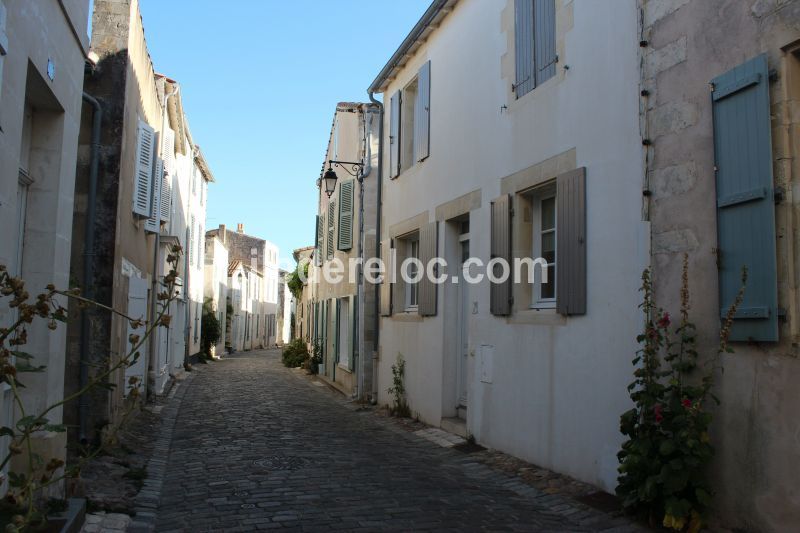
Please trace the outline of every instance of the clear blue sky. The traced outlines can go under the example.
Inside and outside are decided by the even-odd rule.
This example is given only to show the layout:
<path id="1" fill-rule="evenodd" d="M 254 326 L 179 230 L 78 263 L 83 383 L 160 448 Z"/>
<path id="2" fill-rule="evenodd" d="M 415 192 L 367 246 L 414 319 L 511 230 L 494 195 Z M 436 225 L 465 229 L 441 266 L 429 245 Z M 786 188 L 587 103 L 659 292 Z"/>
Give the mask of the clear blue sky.
<path id="1" fill-rule="evenodd" d="M 367 101 L 365 90 L 428 6 L 431 0 L 320 0 L 299 2 L 272 0 L 140 0 L 147 42 L 156 70 L 180 82 L 184 105 L 195 142 L 201 146 L 217 182 L 209 187 L 207 228 L 244 223 L 246 232 L 269 240 L 280 246 L 282 258 L 291 260 L 292 249 L 313 244 L 316 185 L 337 101 Z"/>

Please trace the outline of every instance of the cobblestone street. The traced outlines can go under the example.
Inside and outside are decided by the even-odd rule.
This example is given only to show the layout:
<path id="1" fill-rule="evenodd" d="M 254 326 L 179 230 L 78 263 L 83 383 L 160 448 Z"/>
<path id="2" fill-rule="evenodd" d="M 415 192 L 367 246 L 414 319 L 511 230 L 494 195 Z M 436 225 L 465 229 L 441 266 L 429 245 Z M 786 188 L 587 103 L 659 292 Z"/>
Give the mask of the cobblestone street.
<path id="1" fill-rule="evenodd" d="M 157 513 L 157 531 L 249 531 L 257 529 L 292 528 L 305 531 L 346 530 L 452 530 L 565 531 L 625 529 L 619 520 L 599 520 L 590 512 L 570 514 L 558 496 L 547 496 L 471 459 L 469 454 L 433 444 L 369 410 L 360 411 L 329 389 L 317 386 L 281 366 L 278 351 L 258 351 L 227 358 L 198 371 L 183 397 L 175 425 Z"/>

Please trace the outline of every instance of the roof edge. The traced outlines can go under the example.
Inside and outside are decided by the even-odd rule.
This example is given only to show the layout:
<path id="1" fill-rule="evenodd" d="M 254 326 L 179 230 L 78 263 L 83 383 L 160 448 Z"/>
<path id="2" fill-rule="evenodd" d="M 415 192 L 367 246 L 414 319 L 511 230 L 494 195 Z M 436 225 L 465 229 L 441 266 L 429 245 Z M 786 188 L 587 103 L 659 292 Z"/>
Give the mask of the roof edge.
<path id="1" fill-rule="evenodd" d="M 421 38 L 424 33 L 448 6 L 452 8 L 459 0 L 434 0 L 394 53 L 375 79 L 367 89 L 367 93 L 382 93 L 385 89 L 384 85 L 392 73 L 398 66 L 403 57 L 407 55 L 415 43 Z"/>

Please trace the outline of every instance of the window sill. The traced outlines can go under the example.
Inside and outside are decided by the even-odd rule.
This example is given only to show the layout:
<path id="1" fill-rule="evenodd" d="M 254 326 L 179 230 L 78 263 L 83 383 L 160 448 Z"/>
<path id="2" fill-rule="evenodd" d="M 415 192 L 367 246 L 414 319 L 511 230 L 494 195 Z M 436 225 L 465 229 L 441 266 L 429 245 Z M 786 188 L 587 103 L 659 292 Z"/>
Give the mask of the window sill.
<path id="1" fill-rule="evenodd" d="M 529 308 L 516 311 L 505 320 L 509 324 L 523 324 L 538 325 L 561 326 L 566 325 L 567 321 L 566 317 L 556 312 L 555 308 L 537 309 Z"/>
<path id="2" fill-rule="evenodd" d="M 396 313 L 392 314 L 390 318 L 396 321 L 401 322 L 422 322 L 423 317 L 419 315 L 416 311 L 412 312 L 405 311 L 407 312 Z"/>
<path id="3" fill-rule="evenodd" d="M 346 371 L 347 373 L 352 374 L 353 372 L 354 371 L 350 369 L 348 364 L 338 363 L 337 362 L 337 367 L 342 370 Z"/>

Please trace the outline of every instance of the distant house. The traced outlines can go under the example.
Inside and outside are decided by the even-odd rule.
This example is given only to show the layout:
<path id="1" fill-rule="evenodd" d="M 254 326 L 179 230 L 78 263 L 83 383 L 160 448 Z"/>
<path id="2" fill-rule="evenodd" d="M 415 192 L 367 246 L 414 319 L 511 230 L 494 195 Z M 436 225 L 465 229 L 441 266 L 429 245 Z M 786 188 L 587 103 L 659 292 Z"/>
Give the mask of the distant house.
<path id="1" fill-rule="evenodd" d="M 244 341 L 230 345 L 235 350 L 273 347 L 277 342 L 277 315 L 279 310 L 278 293 L 279 269 L 278 265 L 279 253 L 277 246 L 263 239 L 245 234 L 243 224 L 238 224 L 236 231 L 227 230 L 224 224 L 206 233 L 206 239 L 217 237 L 223 240 L 228 251 L 229 270 L 228 268 L 229 300 L 233 305 L 235 314 L 238 307 L 233 302 L 232 296 L 245 285 L 250 294 L 240 295 L 239 303 L 247 307 L 240 307 L 240 318 L 231 322 L 230 338 L 240 337 Z M 242 274 L 242 287 L 239 282 L 238 274 Z M 241 336 L 246 330 L 247 338 Z M 236 335 L 231 336 L 236 328 Z"/>
<path id="2" fill-rule="evenodd" d="M 214 355 L 220 358 L 225 352 L 225 341 L 227 333 L 227 326 L 229 319 L 227 312 L 228 304 L 228 270 L 229 264 L 228 251 L 224 241 L 225 237 L 224 233 L 207 236 L 205 240 L 204 293 L 204 303 L 215 316 L 220 324 L 220 338 L 214 348 Z"/>
<path id="3" fill-rule="evenodd" d="M 378 109 L 371 104 L 342 102 L 336 106 L 322 168 L 336 172 L 338 179 L 329 196 L 322 179 L 317 182 L 319 187 L 316 242 L 309 272 L 312 309 L 306 312 L 312 323 L 308 328 L 313 344 L 320 350 L 323 361 L 319 375 L 349 396 L 367 399 L 375 395 L 373 388 L 373 354 L 376 348 L 374 334 L 377 316 L 375 286 L 365 283 L 356 260 L 373 257 L 376 251 L 378 161 L 377 150 L 379 119 Z M 342 266 L 342 281 L 326 280 L 323 271 L 338 261 Z M 355 169 L 344 162 L 363 163 L 362 167 Z"/>
<path id="4" fill-rule="evenodd" d="M 292 338 L 301 339 L 307 343 L 310 350 L 311 348 L 314 313 L 314 305 L 312 297 L 312 288 L 310 279 L 306 278 L 299 297 L 294 296 L 295 301 L 293 306 L 295 311 L 294 324 L 294 328 L 292 332 Z M 314 246 L 300 248 L 293 250 L 293 256 L 298 268 L 308 269 L 308 274 L 314 273 L 312 269 Z"/>
<path id="5" fill-rule="evenodd" d="M 290 291 L 287 286 L 287 279 L 290 272 L 280 269 L 279 274 L 278 303 L 277 324 L 277 334 L 276 343 L 280 346 L 288 343 L 291 339 L 291 323 L 294 312 L 294 300 Z"/>

